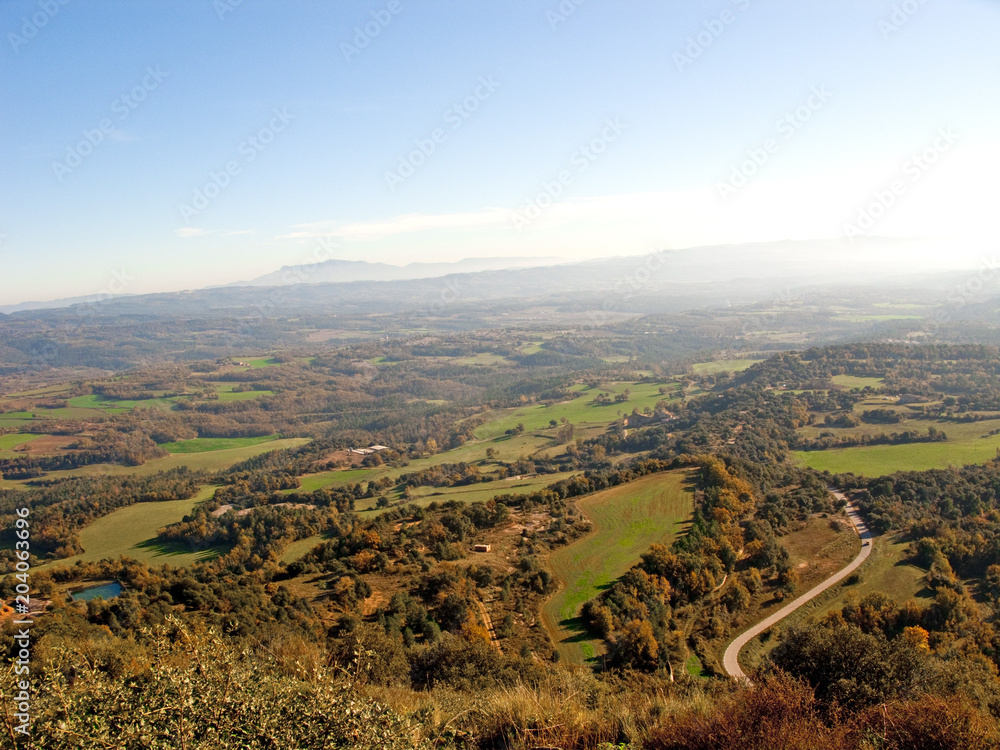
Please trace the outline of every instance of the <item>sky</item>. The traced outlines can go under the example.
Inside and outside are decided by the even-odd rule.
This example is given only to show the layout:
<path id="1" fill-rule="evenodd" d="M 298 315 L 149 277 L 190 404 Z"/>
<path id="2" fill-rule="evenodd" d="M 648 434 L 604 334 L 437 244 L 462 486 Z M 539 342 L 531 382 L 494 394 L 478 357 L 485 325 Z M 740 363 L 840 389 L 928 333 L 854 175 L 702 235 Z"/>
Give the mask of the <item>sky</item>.
<path id="1" fill-rule="evenodd" d="M 282 0 L 6 0 L 0 6 L 0 305 L 70 296 L 188 289 L 249 279 L 291 265 L 335 258 L 395 263 L 499 256 L 580 259 L 713 245 L 822 238 L 931 237 L 938 248 L 907 260 L 914 268 L 941 267 L 993 250 L 1000 169 L 1000 3 L 995 0 L 836 0 L 603 0 L 383 0 L 353 2 Z"/>

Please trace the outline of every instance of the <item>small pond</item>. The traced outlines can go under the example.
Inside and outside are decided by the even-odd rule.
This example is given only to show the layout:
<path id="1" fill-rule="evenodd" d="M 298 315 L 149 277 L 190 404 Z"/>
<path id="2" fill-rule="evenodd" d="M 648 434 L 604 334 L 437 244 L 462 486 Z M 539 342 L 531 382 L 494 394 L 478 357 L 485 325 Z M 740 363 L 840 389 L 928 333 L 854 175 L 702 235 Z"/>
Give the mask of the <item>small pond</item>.
<path id="1" fill-rule="evenodd" d="M 119 596 L 124 590 L 120 583 L 113 582 L 87 588 L 71 594 L 74 601 L 89 601 L 97 598 L 110 599 Z"/>

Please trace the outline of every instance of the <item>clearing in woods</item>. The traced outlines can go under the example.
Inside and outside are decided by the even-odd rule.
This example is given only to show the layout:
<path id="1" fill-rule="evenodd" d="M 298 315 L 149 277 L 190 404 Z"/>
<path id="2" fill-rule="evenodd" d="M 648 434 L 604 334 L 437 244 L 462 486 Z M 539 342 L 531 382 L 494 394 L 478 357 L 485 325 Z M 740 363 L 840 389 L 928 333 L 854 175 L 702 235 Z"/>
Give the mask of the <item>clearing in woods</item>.
<path id="1" fill-rule="evenodd" d="M 760 358 L 743 358 L 739 359 L 718 360 L 709 362 L 697 363 L 692 365 L 692 371 L 698 375 L 704 375 L 720 373 L 733 373 L 742 371 L 759 362 L 764 361 Z"/>
<path id="2" fill-rule="evenodd" d="M 572 664 L 582 664 L 598 655 L 599 641 L 593 639 L 578 615 L 585 602 L 595 597 L 640 560 L 640 556 L 654 544 L 670 544 L 693 511 L 692 472 L 682 470 L 655 474 L 631 483 L 589 495 L 579 500 L 576 505 L 592 522 L 592 531 L 586 536 L 549 555 L 549 564 L 560 585 L 559 591 L 542 607 L 542 620 L 563 660 Z"/>
<path id="3" fill-rule="evenodd" d="M 46 479 L 53 479 L 79 476 L 120 475 L 146 476 L 182 466 L 186 466 L 192 470 L 221 471 L 252 457 L 269 451 L 300 446 L 309 442 L 309 438 L 288 438 L 235 448 L 197 453 L 179 453 L 160 458 L 152 459 L 137 467 L 114 464 L 96 464 L 83 466 L 76 469 L 51 471 L 46 474 Z M 24 489 L 27 480 L 0 480 L 0 489 Z"/>
<path id="4" fill-rule="evenodd" d="M 560 424 L 563 418 L 578 428 L 590 425 L 604 426 L 631 413 L 633 409 L 653 408 L 660 401 L 668 402 L 681 396 L 680 385 L 672 380 L 653 383 L 603 383 L 595 389 L 581 384 L 568 389 L 579 394 L 570 400 L 551 404 L 534 404 L 518 408 L 499 410 L 490 414 L 491 420 L 475 429 L 475 437 L 480 440 L 502 438 L 507 430 L 523 424 L 526 431 L 549 430 L 551 419 Z M 601 393 L 609 394 L 610 402 L 605 404 L 595 402 Z M 623 396 L 623 401 L 615 402 L 614 397 Z"/>
<path id="5" fill-rule="evenodd" d="M 162 448 L 173 454 L 198 453 L 209 452 L 251 446 L 276 440 L 278 436 L 273 435 L 266 436 L 234 438 L 197 438 L 161 444 Z"/>
<path id="6" fill-rule="evenodd" d="M 881 476 L 901 471 L 921 471 L 983 463 L 996 457 L 1000 446 L 1000 435 L 981 434 L 974 437 L 963 438 L 959 436 L 962 427 L 972 426 L 981 433 L 985 433 L 992 421 L 969 425 L 933 425 L 945 431 L 949 438 L 946 442 L 916 443 L 893 445 L 873 445 L 815 451 L 797 451 L 794 455 L 801 463 L 820 471 L 827 470 L 834 474 L 849 472 L 869 477 Z M 890 426 L 895 430 L 900 431 L 910 428 L 908 423 Z"/>
<path id="7" fill-rule="evenodd" d="M 178 545 L 165 545 L 156 539 L 160 528 L 179 522 L 198 504 L 212 497 L 217 486 L 206 485 L 190 499 L 139 503 L 116 510 L 96 520 L 78 533 L 84 552 L 75 556 L 42 564 L 39 569 L 64 565 L 70 566 L 78 561 L 95 562 L 106 558 L 115 559 L 124 556 L 154 565 L 168 563 L 176 567 L 187 566 L 197 561 L 214 558 L 221 552 L 217 547 L 198 551 Z"/>

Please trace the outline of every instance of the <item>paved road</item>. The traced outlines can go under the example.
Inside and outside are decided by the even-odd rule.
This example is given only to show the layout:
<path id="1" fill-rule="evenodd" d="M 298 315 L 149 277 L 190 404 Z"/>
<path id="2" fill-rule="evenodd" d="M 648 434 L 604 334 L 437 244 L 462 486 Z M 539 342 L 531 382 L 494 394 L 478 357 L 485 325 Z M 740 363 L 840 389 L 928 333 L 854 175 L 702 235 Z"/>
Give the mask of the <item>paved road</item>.
<path id="1" fill-rule="evenodd" d="M 861 539 L 863 545 L 857 557 L 847 566 L 806 593 L 739 636 L 727 647 L 723 660 L 723 666 L 732 677 L 748 681 L 738 662 L 739 652 L 746 644 L 765 630 L 781 620 L 803 605 L 842 580 L 859 567 L 872 552 L 872 536 L 854 506 L 848 502 L 846 511 Z M 846 501 L 846 497 L 841 492 L 833 492 L 835 496 Z"/>

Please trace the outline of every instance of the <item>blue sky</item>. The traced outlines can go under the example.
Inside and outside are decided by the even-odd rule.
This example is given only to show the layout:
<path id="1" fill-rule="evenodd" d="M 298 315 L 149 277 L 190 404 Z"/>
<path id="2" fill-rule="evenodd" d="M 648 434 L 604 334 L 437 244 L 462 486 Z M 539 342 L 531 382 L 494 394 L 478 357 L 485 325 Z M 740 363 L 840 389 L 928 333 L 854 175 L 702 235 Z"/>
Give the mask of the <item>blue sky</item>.
<path id="1" fill-rule="evenodd" d="M 986 248 L 992 240 L 1000 162 L 999 5 L 995 0 L 841 0 L 825 3 L 784 0 L 589 0 L 308 2 L 251 0 L 14 0 L 0 9 L 0 127 L 5 135 L 0 157 L 0 303 L 117 291 L 136 293 L 197 287 L 251 278 L 288 264 L 329 257 L 401 263 L 480 256 L 602 257 L 721 243 L 870 235 L 930 237 Z M 944 256 L 913 258 L 914 265 L 941 263 Z"/>

